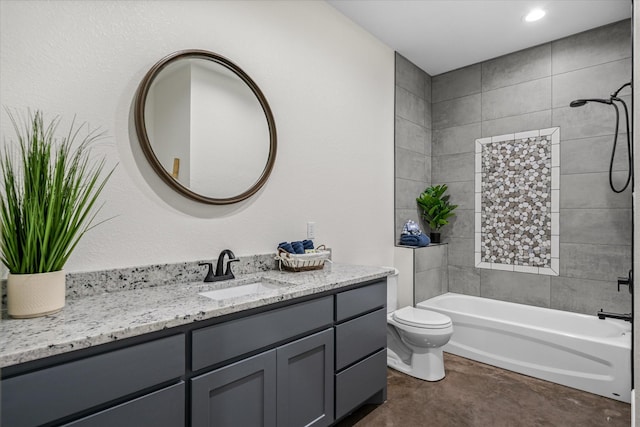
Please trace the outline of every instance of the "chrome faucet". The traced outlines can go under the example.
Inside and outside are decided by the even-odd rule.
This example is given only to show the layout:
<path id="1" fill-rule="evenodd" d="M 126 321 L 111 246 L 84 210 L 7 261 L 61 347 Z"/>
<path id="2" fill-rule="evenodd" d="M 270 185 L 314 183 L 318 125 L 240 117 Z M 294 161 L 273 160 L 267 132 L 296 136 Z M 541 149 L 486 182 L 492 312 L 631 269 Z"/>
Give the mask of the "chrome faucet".
<path id="1" fill-rule="evenodd" d="M 214 275 L 213 270 L 213 263 L 199 263 L 200 266 L 209 266 L 208 271 L 206 276 L 203 282 L 211 282 L 234 279 L 235 277 L 231 269 L 231 263 L 240 261 L 239 260 L 230 249 L 224 249 L 218 257 L 215 273 Z M 228 256 L 227 267 L 225 272 L 224 270 L 224 259 Z"/>

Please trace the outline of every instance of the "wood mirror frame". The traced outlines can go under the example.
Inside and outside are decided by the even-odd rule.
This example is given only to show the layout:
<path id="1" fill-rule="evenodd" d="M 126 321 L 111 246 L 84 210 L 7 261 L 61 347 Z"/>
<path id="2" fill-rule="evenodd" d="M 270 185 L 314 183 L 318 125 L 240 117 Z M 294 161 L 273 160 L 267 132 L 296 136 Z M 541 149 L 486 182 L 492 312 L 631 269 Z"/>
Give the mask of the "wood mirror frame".
<path id="1" fill-rule="evenodd" d="M 273 168 L 277 150 L 277 136 L 274 118 L 269 105 L 263 93 L 254 81 L 237 65 L 223 56 L 204 50 L 182 50 L 166 56 L 156 63 L 146 74 L 140 84 L 137 92 L 134 107 L 134 117 L 137 136 L 144 154 L 154 170 L 166 184 L 185 197 L 206 204 L 222 205 L 236 203 L 248 198 L 257 192 L 266 182 Z M 169 65 L 183 59 L 196 59 L 198 58 L 214 62 L 229 70 L 242 80 L 250 89 L 256 97 L 265 115 L 269 133 L 269 151 L 265 166 L 257 181 L 247 189 L 236 195 L 224 198 L 216 198 L 201 194 L 182 184 L 169 173 L 161 163 L 153 149 L 147 130 L 147 125 L 145 121 L 145 113 L 147 98 L 150 89 L 153 83 L 162 71 Z"/>

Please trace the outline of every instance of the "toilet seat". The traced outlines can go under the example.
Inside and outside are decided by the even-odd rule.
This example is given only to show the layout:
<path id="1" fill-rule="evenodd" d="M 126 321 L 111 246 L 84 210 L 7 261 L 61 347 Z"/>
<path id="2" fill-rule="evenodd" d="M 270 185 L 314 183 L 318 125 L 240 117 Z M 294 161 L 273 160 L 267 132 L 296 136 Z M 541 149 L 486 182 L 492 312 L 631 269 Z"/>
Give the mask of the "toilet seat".
<path id="1" fill-rule="evenodd" d="M 447 316 L 437 312 L 407 306 L 395 311 L 392 316 L 394 320 L 401 324 L 422 329 L 444 329 L 452 326 L 451 319 Z"/>

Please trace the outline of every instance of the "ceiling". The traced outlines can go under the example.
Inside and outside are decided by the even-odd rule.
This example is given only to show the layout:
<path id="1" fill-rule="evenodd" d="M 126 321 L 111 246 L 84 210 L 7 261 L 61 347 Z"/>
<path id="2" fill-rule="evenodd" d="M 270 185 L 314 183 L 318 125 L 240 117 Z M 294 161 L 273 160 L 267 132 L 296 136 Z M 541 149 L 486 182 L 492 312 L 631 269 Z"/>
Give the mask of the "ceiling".
<path id="1" fill-rule="evenodd" d="M 413 0 L 326 0 L 335 8 L 359 25 L 432 76 L 465 66 L 561 38 L 576 33 L 631 17 L 631 0 Z M 548 13 L 541 21 L 525 23 L 522 18 L 533 8 L 543 8 Z"/>

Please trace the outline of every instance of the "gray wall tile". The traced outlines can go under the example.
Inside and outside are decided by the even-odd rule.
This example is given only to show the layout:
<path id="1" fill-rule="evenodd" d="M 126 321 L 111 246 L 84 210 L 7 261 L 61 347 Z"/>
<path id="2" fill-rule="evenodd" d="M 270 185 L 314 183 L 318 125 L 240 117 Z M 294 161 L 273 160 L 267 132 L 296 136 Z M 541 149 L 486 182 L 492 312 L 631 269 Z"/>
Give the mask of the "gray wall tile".
<path id="1" fill-rule="evenodd" d="M 616 278 L 619 276 L 625 276 L 631 267 L 631 250 L 629 246 L 606 245 L 585 244 L 560 243 L 560 276 L 608 281 Z"/>
<path id="2" fill-rule="evenodd" d="M 448 255 L 449 265 L 472 267 L 475 267 L 474 250 L 474 239 L 451 237 L 453 238 L 448 239 Z"/>
<path id="3" fill-rule="evenodd" d="M 475 140 L 481 138 L 481 123 L 474 123 L 468 125 L 452 127 L 439 130 L 434 130 L 432 134 L 432 155 L 438 155 L 455 154 L 460 153 L 475 152 Z"/>
<path id="4" fill-rule="evenodd" d="M 561 175 L 560 206 L 560 210 L 566 209 L 585 208 L 607 208 L 611 209 L 624 208 L 631 208 L 632 202 L 630 188 L 619 194 L 614 193 L 610 188 L 609 183 L 609 176 L 607 172 L 596 173 L 565 175 Z M 621 187 L 627 175 L 626 172 L 613 172 L 614 182 L 617 187 Z"/>
<path id="5" fill-rule="evenodd" d="M 470 66 L 435 76 L 432 79 L 432 102 L 438 102 L 479 93 L 481 92 L 481 64 L 475 64 Z"/>
<path id="6" fill-rule="evenodd" d="M 493 120 L 486 120 L 482 122 L 482 137 L 488 137 L 524 131 L 548 128 L 552 126 L 552 110 L 547 110 Z"/>
<path id="7" fill-rule="evenodd" d="M 427 102 L 423 99 L 401 87 L 396 86 L 396 115 L 419 125 L 427 127 L 426 117 L 427 111 Z"/>
<path id="8" fill-rule="evenodd" d="M 430 161 L 429 164 L 429 173 L 427 176 L 426 156 L 401 148 L 395 148 L 395 159 L 396 177 L 399 178 L 408 179 L 416 181 L 426 182 L 430 173 Z"/>
<path id="9" fill-rule="evenodd" d="M 455 209 L 455 216 L 449 218 L 449 224 L 445 226 L 441 229 L 443 238 L 447 240 L 452 237 L 467 238 L 474 238 L 475 228 L 475 211 L 471 210 Z"/>
<path id="10" fill-rule="evenodd" d="M 499 88 L 551 76 L 551 43 L 542 45 L 520 51 L 491 60 L 482 63 L 482 91 L 488 91 Z"/>
<path id="11" fill-rule="evenodd" d="M 606 135 L 597 137 L 568 140 L 563 139 L 560 145 L 561 153 L 561 174 L 567 174 L 601 172 L 608 172 L 613 141 L 613 135 Z M 627 171 L 628 169 L 626 134 L 619 134 L 613 168 L 614 171 Z"/>
<path id="12" fill-rule="evenodd" d="M 425 89 L 425 80 L 424 78 L 425 72 L 400 54 L 396 53 L 396 85 L 414 94 L 415 95 L 424 99 Z"/>
<path id="13" fill-rule="evenodd" d="M 415 290 L 414 294 L 415 298 L 414 304 L 445 293 L 447 291 L 443 291 L 443 284 L 446 280 L 447 271 L 446 268 L 438 268 L 415 273 Z"/>
<path id="14" fill-rule="evenodd" d="M 481 122 L 481 95 L 477 94 L 432 104 L 432 129 L 441 129 L 449 127 L 465 125 L 466 124 Z"/>
<path id="15" fill-rule="evenodd" d="M 430 184 L 431 166 L 431 80 L 430 76 L 400 55 L 396 53 L 396 100 L 395 133 L 396 159 L 395 200 L 394 239 L 396 243 L 405 222 L 409 219 L 416 221 L 424 228 L 425 223 L 421 219 L 415 199 Z"/>
<path id="16" fill-rule="evenodd" d="M 431 153 L 427 152 L 427 148 L 430 148 L 429 140 L 430 140 L 431 131 L 424 127 L 400 117 L 395 117 L 395 146 L 423 154 L 430 155 Z"/>
<path id="17" fill-rule="evenodd" d="M 414 253 L 415 266 L 414 267 L 416 272 L 422 272 L 430 269 L 446 267 L 447 263 L 447 245 L 435 245 L 433 246 L 429 246 L 422 248 L 416 249 Z"/>
<path id="18" fill-rule="evenodd" d="M 565 38 L 552 43 L 552 65 L 553 73 L 556 74 L 631 57 L 631 20 L 624 20 L 619 22 Z"/>
<path id="19" fill-rule="evenodd" d="M 416 199 L 425 188 L 425 183 L 417 181 L 396 178 L 396 208 L 401 209 L 413 209 L 416 205 Z"/>
<path id="20" fill-rule="evenodd" d="M 453 292 L 467 295 L 480 296 L 480 270 L 473 267 L 466 267 L 449 265 L 448 269 L 449 277 L 449 281 L 448 286 L 449 292 Z"/>
<path id="21" fill-rule="evenodd" d="M 432 182 L 442 182 L 447 183 L 459 181 L 472 181 L 475 177 L 475 153 L 463 153 L 438 156 L 432 156 L 432 163 L 431 178 Z"/>
<path id="22" fill-rule="evenodd" d="M 629 58 L 569 72 L 553 76 L 553 95 L 552 104 L 554 108 L 565 107 L 569 105 L 571 101 L 578 99 L 591 98 L 601 98 L 608 99 L 610 95 L 625 83 L 631 81 L 631 59 Z M 626 88 L 619 95 L 627 95 L 631 92 Z"/>
<path id="23" fill-rule="evenodd" d="M 482 93 L 482 116 L 483 120 L 491 120 L 545 110 L 551 108 L 551 78 L 544 78 L 526 82 L 515 85 L 489 91 Z"/>
<path id="24" fill-rule="evenodd" d="M 631 295 L 626 288 L 622 288 L 621 292 L 617 292 L 617 285 L 615 280 L 607 281 L 603 281 L 562 277 L 551 277 L 551 308 L 556 309 L 587 314 L 594 315 L 601 309 L 611 312 L 620 313 L 627 313 L 631 312 Z"/>
<path id="25" fill-rule="evenodd" d="M 450 182 L 446 183 L 448 187 L 447 194 L 450 194 L 450 202 L 454 204 L 458 205 L 458 210 L 473 209 L 475 208 L 475 190 L 474 181 L 461 181 L 457 182 Z M 433 181 L 433 185 L 439 185 L 445 183 L 440 181 Z"/>
<path id="26" fill-rule="evenodd" d="M 600 244 L 631 245 L 632 229 L 632 213 L 631 209 L 563 209 L 560 213 L 560 242 L 567 243 L 583 243 Z"/>
<path id="27" fill-rule="evenodd" d="M 546 307 L 550 307 L 550 276 L 548 276 L 482 269 L 481 272 L 481 296 L 494 299 L 537 306 Z"/>
<path id="28" fill-rule="evenodd" d="M 433 103 L 432 96 L 432 77 L 426 73 L 424 74 L 425 86 L 424 97 L 429 103 Z"/>

